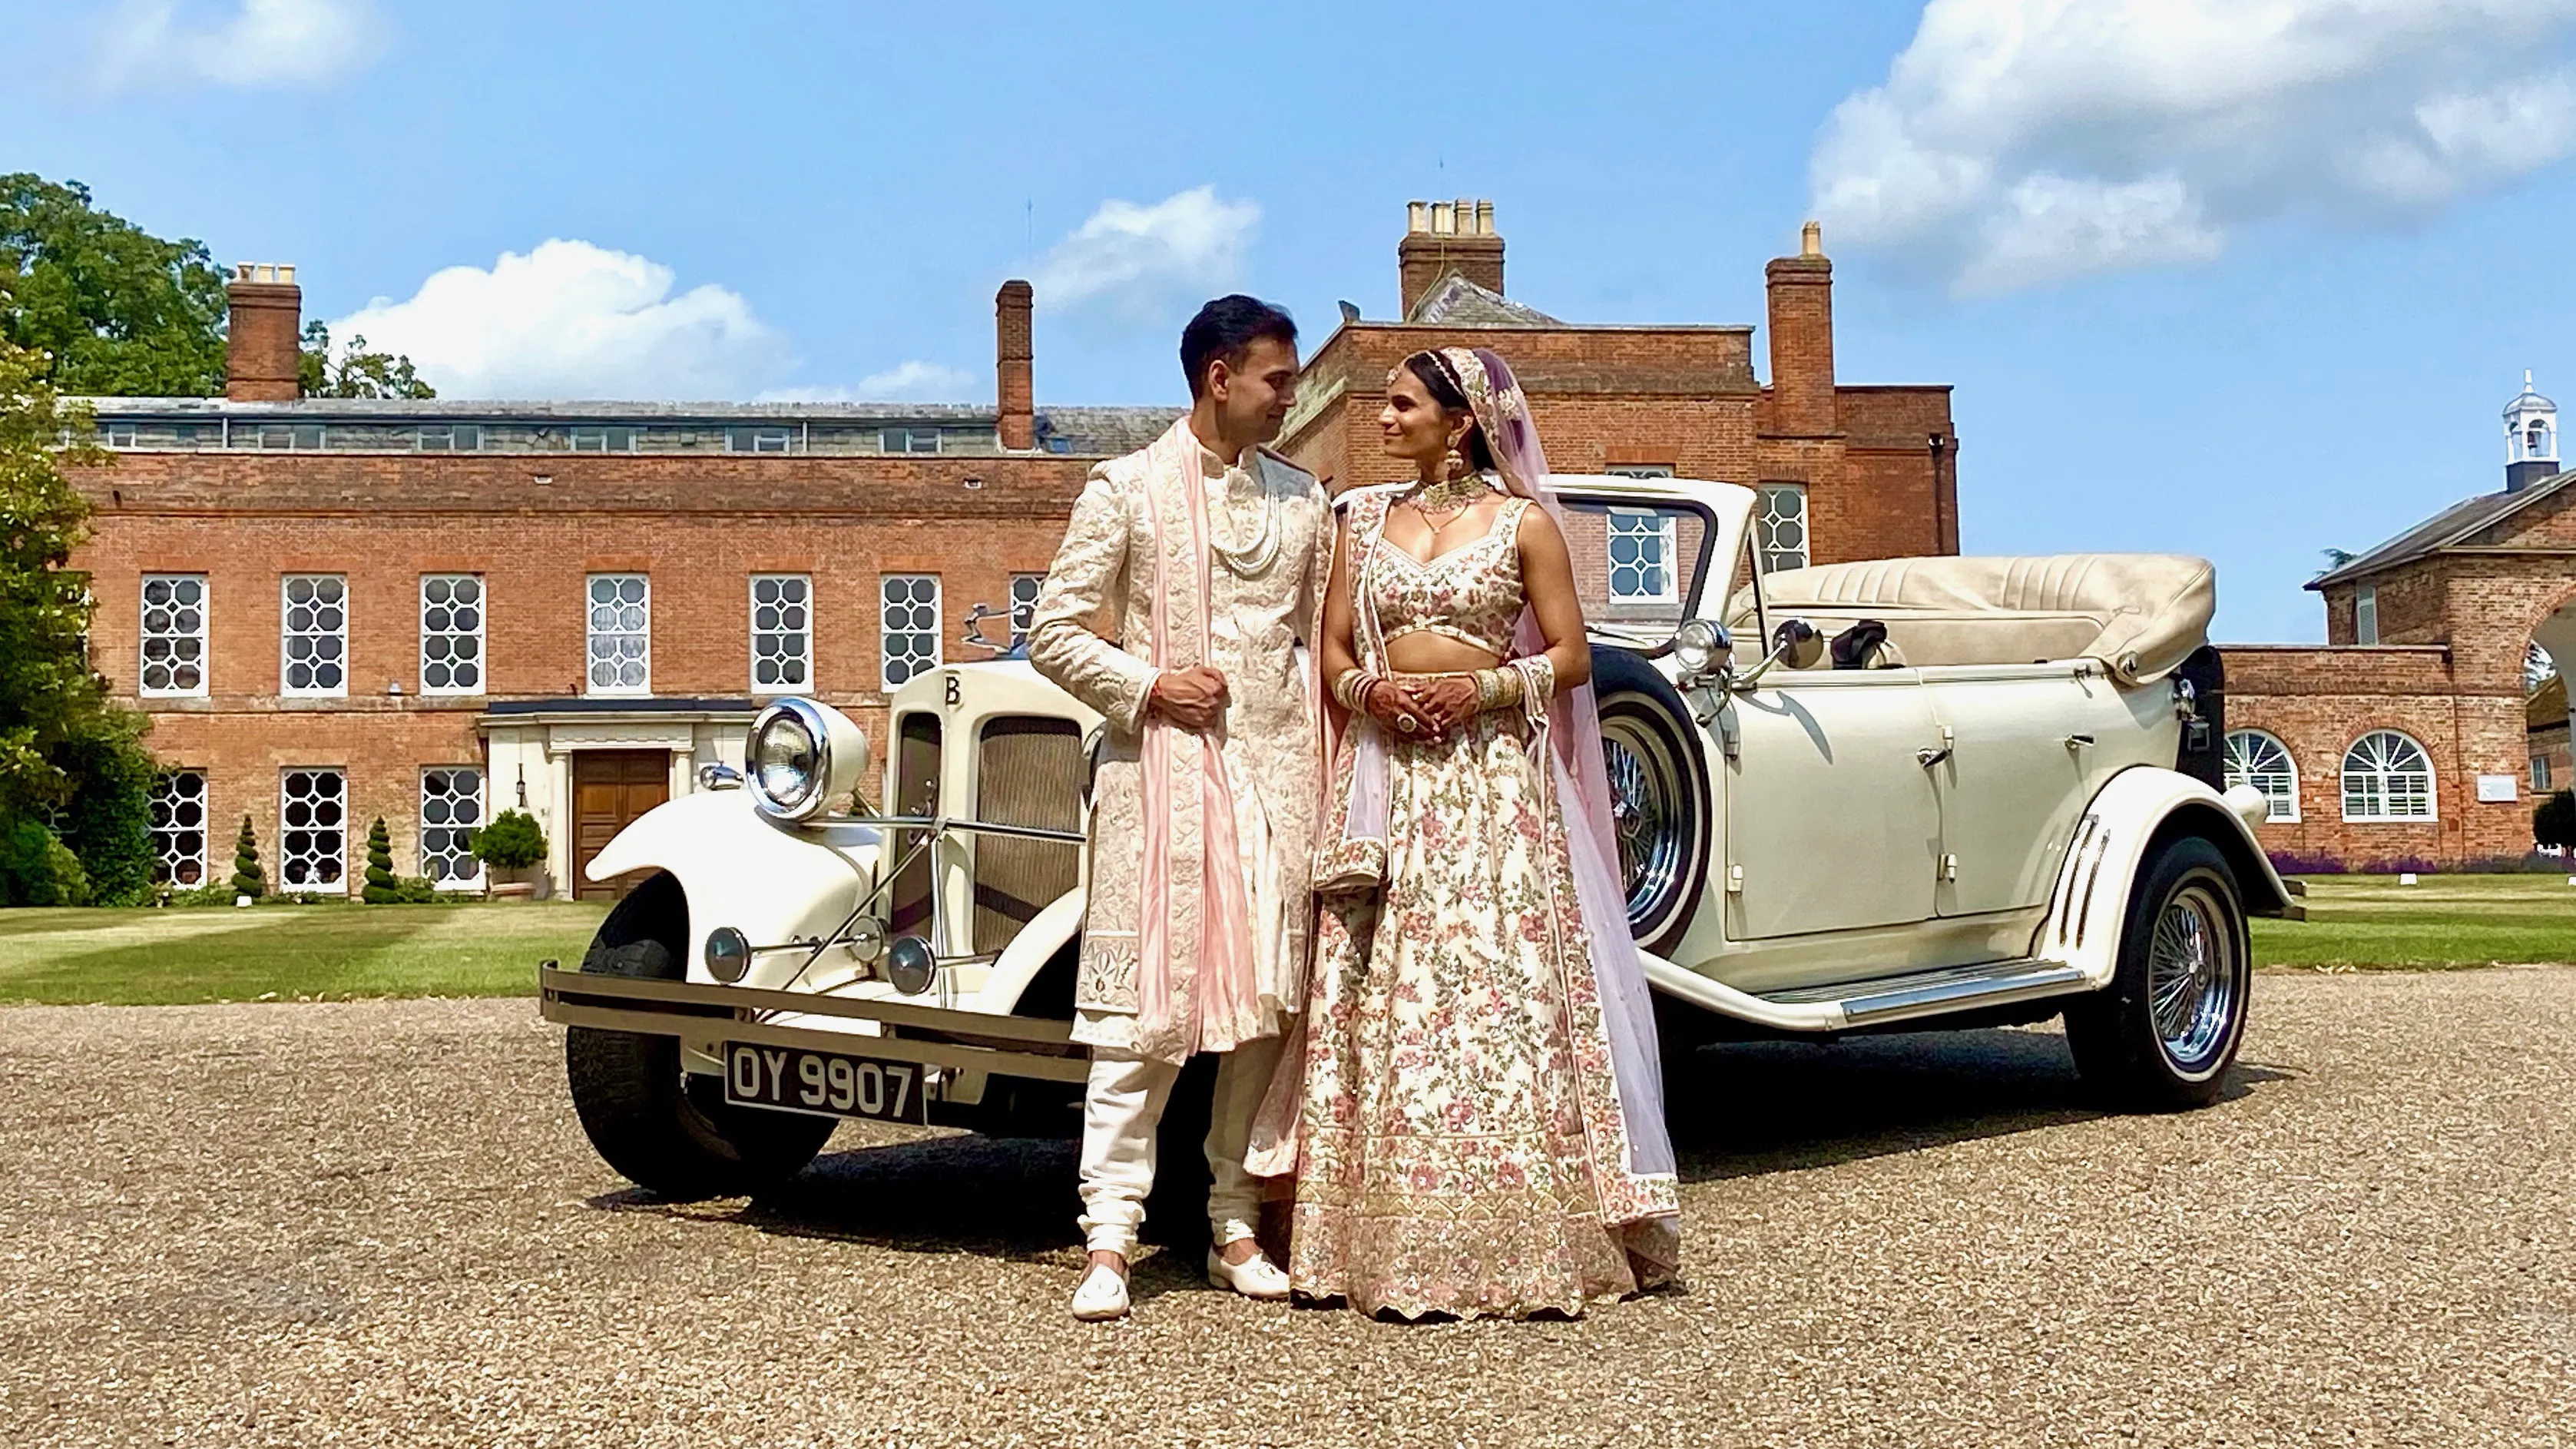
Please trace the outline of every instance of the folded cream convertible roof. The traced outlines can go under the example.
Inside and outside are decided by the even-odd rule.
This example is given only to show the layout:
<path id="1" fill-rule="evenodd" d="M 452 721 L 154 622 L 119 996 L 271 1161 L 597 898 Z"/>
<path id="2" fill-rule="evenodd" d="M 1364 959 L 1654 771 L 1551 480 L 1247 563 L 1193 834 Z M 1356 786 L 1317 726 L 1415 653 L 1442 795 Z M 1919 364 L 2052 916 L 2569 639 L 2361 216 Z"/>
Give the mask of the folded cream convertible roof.
<path id="1" fill-rule="evenodd" d="M 2215 604 L 2214 566 L 2202 558 L 2157 554 L 2070 554 L 2050 556 L 1923 557 L 1846 563 L 1772 572 L 1761 577 L 1762 603 L 1774 618 L 1792 613 L 1833 631 L 1861 618 L 1879 619 L 1910 665 L 2017 663 L 2082 658 L 2098 659 L 2126 684 L 2149 682 L 2170 673 L 2204 642 Z M 1739 588 L 1728 614 L 1730 626 L 1740 629 L 1752 622 L 1752 594 Z"/>

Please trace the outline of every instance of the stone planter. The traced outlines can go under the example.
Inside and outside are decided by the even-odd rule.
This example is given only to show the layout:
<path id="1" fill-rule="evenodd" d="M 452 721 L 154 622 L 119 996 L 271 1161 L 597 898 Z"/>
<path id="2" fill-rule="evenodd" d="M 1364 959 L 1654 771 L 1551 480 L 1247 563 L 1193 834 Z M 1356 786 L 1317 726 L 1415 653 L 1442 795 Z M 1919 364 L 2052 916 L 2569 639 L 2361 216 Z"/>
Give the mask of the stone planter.
<path id="1" fill-rule="evenodd" d="M 537 883 L 531 880 L 499 881 L 490 887 L 490 898 L 496 900 L 534 900 L 537 893 Z"/>

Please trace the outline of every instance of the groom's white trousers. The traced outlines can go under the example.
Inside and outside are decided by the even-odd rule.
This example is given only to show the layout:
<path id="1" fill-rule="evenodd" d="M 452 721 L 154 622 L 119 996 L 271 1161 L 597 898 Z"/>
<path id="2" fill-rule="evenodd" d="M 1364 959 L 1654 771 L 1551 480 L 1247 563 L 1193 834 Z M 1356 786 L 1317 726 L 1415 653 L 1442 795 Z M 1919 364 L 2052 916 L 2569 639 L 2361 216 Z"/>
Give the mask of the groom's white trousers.
<path id="1" fill-rule="evenodd" d="M 1105 1047 L 1095 1047 L 1088 1080 L 1080 1164 L 1080 1190 L 1085 1210 L 1079 1221 L 1090 1250 L 1113 1252 L 1132 1259 L 1155 1173 L 1157 1128 L 1181 1067 Z M 1204 1147 L 1213 1178 L 1208 1207 L 1212 1241 L 1219 1246 L 1254 1235 L 1259 1211 L 1260 1187 L 1244 1166 L 1252 1125 L 1280 1054 L 1280 1037 L 1257 1038 L 1219 1056 L 1209 1132 Z"/>

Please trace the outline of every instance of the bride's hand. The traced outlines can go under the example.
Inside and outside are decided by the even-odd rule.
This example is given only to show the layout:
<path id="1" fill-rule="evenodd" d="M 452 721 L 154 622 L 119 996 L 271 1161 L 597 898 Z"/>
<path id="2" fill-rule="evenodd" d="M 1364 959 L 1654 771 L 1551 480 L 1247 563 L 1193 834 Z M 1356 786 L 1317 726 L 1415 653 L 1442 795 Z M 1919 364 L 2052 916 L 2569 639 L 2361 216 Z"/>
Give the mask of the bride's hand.
<path id="1" fill-rule="evenodd" d="M 1398 687 L 1413 708 L 1433 725 L 1435 736 L 1466 725 L 1476 713 L 1477 698 L 1475 683 L 1471 678 L 1453 675 L 1407 677 Z"/>
<path id="2" fill-rule="evenodd" d="M 1370 688 L 1362 700 L 1365 710 L 1386 734 L 1399 738 L 1410 739 L 1430 737 L 1438 733 L 1438 723 L 1419 709 L 1405 692 L 1391 681 L 1381 680 Z"/>

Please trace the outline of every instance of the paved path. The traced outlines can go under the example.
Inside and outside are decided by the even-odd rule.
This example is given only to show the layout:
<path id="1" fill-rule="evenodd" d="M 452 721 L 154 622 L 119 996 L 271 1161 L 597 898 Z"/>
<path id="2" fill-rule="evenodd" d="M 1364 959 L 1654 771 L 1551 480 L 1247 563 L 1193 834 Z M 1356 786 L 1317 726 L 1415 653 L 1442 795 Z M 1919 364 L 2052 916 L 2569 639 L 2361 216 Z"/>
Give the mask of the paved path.
<path id="1" fill-rule="evenodd" d="M 581 1141 L 562 1096 L 559 1040 L 524 1001 L 0 1011 L 0 1441 L 15 1445 L 1065 1444 L 2500 1445 L 2576 1445 L 2576 968 L 2261 980 L 2241 1091 L 2207 1113 L 2106 1119 L 2086 1110 L 2054 1034 L 2025 1031 L 1715 1050 L 1676 1089 L 1687 1173 L 1688 1291 L 1599 1309 L 1583 1322 L 1401 1326 L 1249 1303 L 1199 1287 L 1194 1264 L 1147 1258 L 1136 1321 L 1085 1329 L 1063 1316 L 1076 1261 L 1067 1147 L 845 1128 L 828 1156 L 775 1200 L 660 1206 L 624 1190 Z"/>

